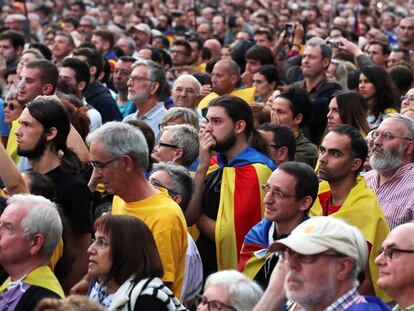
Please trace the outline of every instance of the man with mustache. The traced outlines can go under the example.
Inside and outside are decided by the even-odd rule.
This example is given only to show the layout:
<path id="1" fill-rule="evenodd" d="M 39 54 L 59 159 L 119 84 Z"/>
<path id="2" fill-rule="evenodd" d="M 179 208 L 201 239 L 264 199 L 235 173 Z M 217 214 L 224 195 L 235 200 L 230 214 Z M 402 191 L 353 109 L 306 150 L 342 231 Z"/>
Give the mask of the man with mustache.
<path id="1" fill-rule="evenodd" d="M 364 177 L 359 176 L 368 152 L 368 148 L 362 135 L 353 127 L 349 125 L 339 125 L 332 128 L 325 136 L 319 148 L 319 160 L 320 164 L 319 177 L 322 181 L 319 186 L 318 198 L 310 210 L 310 216 L 330 216 L 343 219 L 361 230 L 367 242 L 369 250 L 369 264 L 365 271 L 366 277 L 360 288 L 361 293 L 375 294 L 385 300 L 390 300 L 375 284 L 378 277 L 378 269 L 374 262 L 382 243 L 389 231 L 383 212 L 374 192 L 367 187 Z"/>
<path id="2" fill-rule="evenodd" d="M 401 224 L 409 222 L 414 219 L 414 197 L 412 194 L 414 190 L 414 166 L 413 162 L 414 152 L 414 120 L 400 114 L 394 114 L 383 121 L 378 128 L 372 134 L 373 139 L 372 153 L 370 159 L 370 163 L 373 169 L 365 175 L 368 187 L 374 190 L 381 205 L 390 228 L 392 229 Z"/>
<path id="3" fill-rule="evenodd" d="M 314 217 L 302 223 L 292 231 L 291 235 L 286 238 L 275 241 L 268 249 L 273 252 L 277 251 L 281 258 L 274 270 L 269 285 L 254 311 L 282 310 L 304 310 L 308 311 L 327 310 L 390 310 L 378 297 L 363 296 L 358 293 L 358 274 L 363 271 L 367 263 L 368 255 L 368 249 L 361 231 L 357 228 L 333 217 Z"/>

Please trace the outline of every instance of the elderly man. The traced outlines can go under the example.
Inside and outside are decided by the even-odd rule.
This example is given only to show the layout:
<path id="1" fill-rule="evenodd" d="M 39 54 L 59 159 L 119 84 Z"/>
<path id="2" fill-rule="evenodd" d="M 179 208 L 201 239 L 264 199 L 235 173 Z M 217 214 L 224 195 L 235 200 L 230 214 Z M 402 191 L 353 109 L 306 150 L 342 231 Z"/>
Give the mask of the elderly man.
<path id="1" fill-rule="evenodd" d="M 414 216 L 414 166 L 413 162 L 414 152 L 414 121 L 408 117 L 398 114 L 394 114 L 382 122 L 378 129 L 372 132 L 373 142 L 372 153 L 370 159 L 370 163 L 373 169 L 365 175 L 368 187 L 373 189 L 381 205 L 390 228 L 392 229 L 399 225 L 413 220 Z"/>
<path id="2" fill-rule="evenodd" d="M 14 195 L 9 201 L 7 207 L 0 218 L 0 264 L 10 276 L 0 287 L 0 310 L 33 310 L 41 299 L 48 297 L 53 298 L 64 298 L 64 293 L 56 277 L 47 265 L 62 235 L 62 223 L 56 205 L 43 197 L 31 195 Z"/>
<path id="3" fill-rule="evenodd" d="M 351 310 L 355 308 L 359 310 L 389 310 L 387 306 L 376 297 L 362 296 L 357 292 L 358 274 L 366 267 L 368 256 L 368 248 L 362 233 L 355 227 L 347 224 L 341 220 L 329 217 L 314 217 L 304 222 L 294 229 L 289 237 L 277 241 L 270 246 L 269 251 L 279 251 L 280 260 L 274 271 L 268 287 L 260 302 L 255 307 L 255 311 L 279 310 L 288 298 L 287 308 L 291 310 L 299 309 L 308 311 L 327 310 Z"/>
<path id="4" fill-rule="evenodd" d="M 200 93 L 201 85 L 199 81 L 193 76 L 188 74 L 181 75 L 175 80 L 172 91 L 172 99 L 175 107 L 184 107 L 195 110 L 198 104 L 200 97 Z"/>
<path id="5" fill-rule="evenodd" d="M 414 271 L 413 267 L 414 241 L 412 238 L 414 234 L 414 223 L 408 223 L 399 226 L 392 230 L 382 244 L 382 251 L 378 256 L 375 261 L 379 269 L 380 276 L 377 282 L 378 286 L 386 291 L 398 304 L 394 310 L 412 310 L 414 306 Z"/>

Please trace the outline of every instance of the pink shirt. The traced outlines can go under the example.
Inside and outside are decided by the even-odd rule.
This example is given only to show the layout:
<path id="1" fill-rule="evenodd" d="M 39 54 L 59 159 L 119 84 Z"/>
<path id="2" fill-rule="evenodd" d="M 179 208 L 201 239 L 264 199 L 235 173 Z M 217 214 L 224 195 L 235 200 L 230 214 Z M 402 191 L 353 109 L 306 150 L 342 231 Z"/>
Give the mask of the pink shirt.
<path id="1" fill-rule="evenodd" d="M 391 230 L 397 226 L 408 222 L 414 219 L 414 164 L 411 163 L 404 166 L 400 167 L 390 180 L 389 180 L 379 187 L 379 174 L 374 170 L 369 171 L 364 175 L 369 188 L 373 189 L 376 194 L 381 206 L 382 207 L 389 226 Z"/>

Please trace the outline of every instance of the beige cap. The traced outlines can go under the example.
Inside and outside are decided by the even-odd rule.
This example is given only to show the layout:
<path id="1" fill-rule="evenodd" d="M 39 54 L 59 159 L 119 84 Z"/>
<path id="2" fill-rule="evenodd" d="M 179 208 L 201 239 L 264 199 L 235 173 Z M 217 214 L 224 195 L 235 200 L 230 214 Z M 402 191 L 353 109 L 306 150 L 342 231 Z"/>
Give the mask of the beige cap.
<path id="1" fill-rule="evenodd" d="M 146 33 L 150 38 L 151 34 L 151 30 L 149 26 L 147 24 L 143 23 L 139 23 L 138 25 L 134 25 L 130 28 L 132 28 L 139 31 Z"/>
<path id="2" fill-rule="evenodd" d="M 269 247 L 270 252 L 280 251 L 287 247 L 300 254 L 305 255 L 312 255 L 321 253 L 330 250 L 330 249 L 350 257 L 357 261 L 359 269 L 362 270 L 366 265 L 368 257 L 368 248 L 364 237 L 359 229 L 346 223 L 340 219 L 329 217 L 322 217 L 314 217 L 307 220 L 296 227 L 288 237 L 274 242 Z"/>

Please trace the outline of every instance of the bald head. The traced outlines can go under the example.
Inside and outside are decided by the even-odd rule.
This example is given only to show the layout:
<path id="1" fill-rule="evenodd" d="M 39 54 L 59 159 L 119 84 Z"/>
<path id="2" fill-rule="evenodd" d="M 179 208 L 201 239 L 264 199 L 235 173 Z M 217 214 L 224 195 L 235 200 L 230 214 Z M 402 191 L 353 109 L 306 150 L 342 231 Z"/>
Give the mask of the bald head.
<path id="1" fill-rule="evenodd" d="M 216 39 L 209 39 L 204 42 L 204 47 L 208 48 L 211 52 L 212 53 L 212 57 L 221 57 L 221 46 L 220 42 Z"/>
<path id="2" fill-rule="evenodd" d="M 176 79 L 174 83 L 172 94 L 172 98 L 174 103 L 174 106 L 179 107 L 184 107 L 192 109 L 195 109 L 199 101 L 199 97 L 200 93 L 201 85 L 197 79 L 193 76 L 188 74 L 183 74 Z"/>

